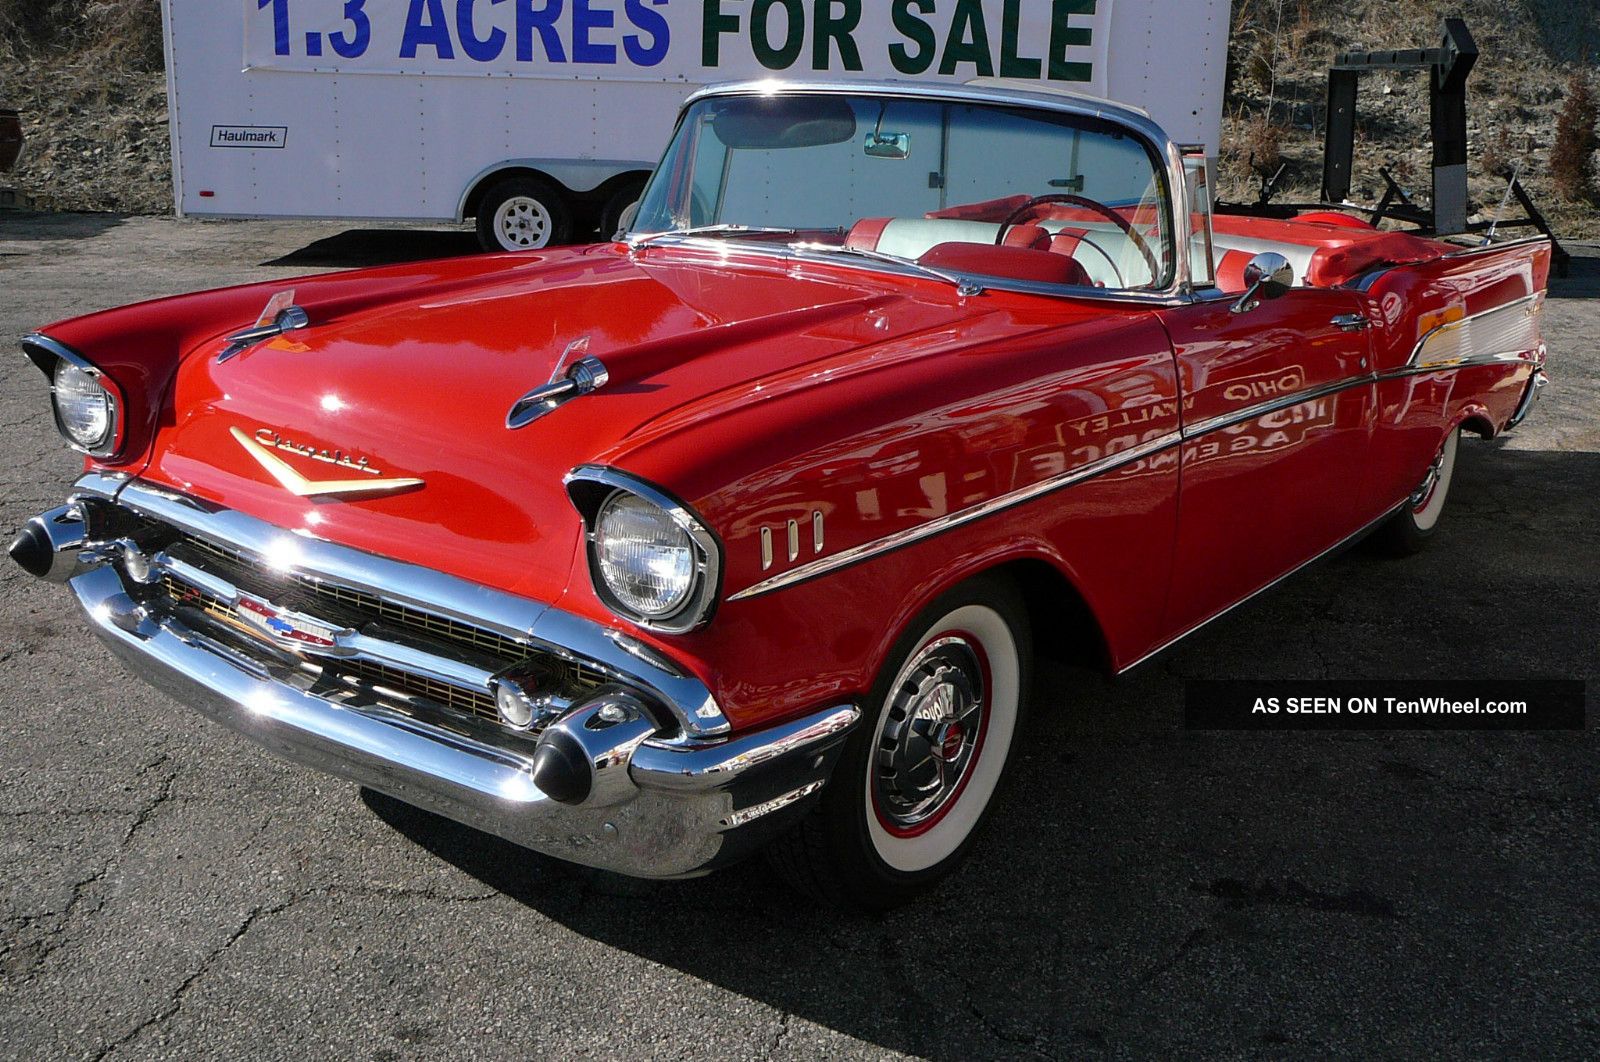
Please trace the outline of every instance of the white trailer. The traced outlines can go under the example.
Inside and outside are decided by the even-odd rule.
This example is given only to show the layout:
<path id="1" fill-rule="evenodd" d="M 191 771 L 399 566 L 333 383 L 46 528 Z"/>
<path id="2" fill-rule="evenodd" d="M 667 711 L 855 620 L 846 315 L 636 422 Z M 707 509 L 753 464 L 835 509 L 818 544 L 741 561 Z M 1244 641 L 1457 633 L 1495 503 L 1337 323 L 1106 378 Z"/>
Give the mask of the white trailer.
<path id="1" fill-rule="evenodd" d="M 703 84 L 756 77 L 963 81 L 999 77 L 1109 97 L 1144 108 L 1178 140 L 1218 150 L 1230 0 L 163 0 L 176 208 L 179 215 L 452 221 L 474 218 L 485 248 L 523 249 L 614 230 L 667 142 L 681 100 Z"/>

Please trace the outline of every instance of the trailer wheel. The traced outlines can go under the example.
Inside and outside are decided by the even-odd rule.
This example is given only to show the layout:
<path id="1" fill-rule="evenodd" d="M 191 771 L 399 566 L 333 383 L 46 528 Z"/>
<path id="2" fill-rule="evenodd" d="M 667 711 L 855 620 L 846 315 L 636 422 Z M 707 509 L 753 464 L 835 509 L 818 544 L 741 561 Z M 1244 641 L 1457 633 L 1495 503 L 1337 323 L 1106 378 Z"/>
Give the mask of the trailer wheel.
<path id="1" fill-rule="evenodd" d="M 636 213 L 636 209 L 644 188 L 644 178 L 628 183 L 608 198 L 602 212 L 599 234 L 603 241 L 611 240 L 623 228 L 630 224 Z"/>
<path id="2" fill-rule="evenodd" d="M 572 228 L 572 210 L 565 197 L 549 182 L 530 176 L 518 176 L 499 181 L 486 191 L 476 210 L 476 229 L 481 246 L 488 251 L 519 251 L 536 249 L 567 241 Z"/>

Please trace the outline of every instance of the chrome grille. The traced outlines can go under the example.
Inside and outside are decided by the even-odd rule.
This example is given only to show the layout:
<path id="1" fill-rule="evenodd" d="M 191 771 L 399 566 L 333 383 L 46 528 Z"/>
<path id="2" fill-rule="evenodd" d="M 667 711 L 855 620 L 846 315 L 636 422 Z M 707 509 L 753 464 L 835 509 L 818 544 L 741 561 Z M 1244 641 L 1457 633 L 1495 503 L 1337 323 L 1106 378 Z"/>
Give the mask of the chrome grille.
<path id="1" fill-rule="evenodd" d="M 421 643 L 435 645 L 442 654 L 472 659 L 486 670 L 520 667 L 538 676 L 537 687 L 574 700 L 611 680 L 600 668 L 568 660 L 492 631 L 392 602 L 371 593 L 326 583 L 306 575 L 267 573 L 255 566 L 245 554 L 193 536 L 181 535 L 167 551 L 248 594 L 325 621 L 369 631 L 376 627 L 403 632 Z M 494 698 L 487 688 L 463 686 L 371 659 L 348 657 L 317 657 L 311 667 L 325 676 L 359 685 L 413 707 L 416 702 L 492 722 L 500 721 Z M 159 588 L 173 605 L 198 611 L 256 645 L 265 641 L 261 630 L 241 616 L 235 605 L 166 571 Z"/>
<path id="2" fill-rule="evenodd" d="M 372 661 L 342 659 L 321 670 L 339 672 L 372 685 L 380 691 L 397 694 L 406 699 L 420 697 L 436 705 L 493 721 L 499 720 L 494 698 L 485 690 L 470 689 Z M 239 615 L 236 607 L 167 573 L 163 578 L 162 587 L 173 602 L 182 607 L 194 608 L 244 634 L 259 640 L 261 635 Z"/>
<path id="3" fill-rule="evenodd" d="M 327 603 L 339 607 L 334 616 L 355 612 L 402 630 L 452 642 L 511 661 L 522 658 L 529 651 L 526 645 L 496 632 L 383 599 L 370 593 L 327 583 L 305 575 L 263 576 L 249 558 L 238 551 L 187 534 L 179 540 L 182 544 L 206 555 L 214 562 L 200 565 L 248 593 L 274 599 L 281 597 L 287 585 L 311 596 L 291 602 L 291 606 L 316 615 L 328 615 Z"/>
<path id="4" fill-rule="evenodd" d="M 352 678 L 366 682 L 381 692 L 390 691 L 405 696 L 420 696 L 441 706 L 492 721 L 500 720 L 493 697 L 485 691 L 471 690 L 372 661 L 358 660 L 339 660 L 336 665 L 337 670 Z"/>

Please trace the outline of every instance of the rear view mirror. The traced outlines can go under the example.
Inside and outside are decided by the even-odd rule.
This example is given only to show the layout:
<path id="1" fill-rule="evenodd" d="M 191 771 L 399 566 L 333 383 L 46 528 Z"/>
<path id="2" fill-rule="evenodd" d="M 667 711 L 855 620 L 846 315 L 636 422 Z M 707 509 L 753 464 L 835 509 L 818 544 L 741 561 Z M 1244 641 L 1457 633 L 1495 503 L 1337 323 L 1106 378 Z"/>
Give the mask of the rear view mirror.
<path id="1" fill-rule="evenodd" d="M 863 151 L 868 157 L 893 160 L 903 160 L 909 158 L 910 148 L 910 135 L 905 133 L 890 133 L 875 132 L 867 134 Z"/>

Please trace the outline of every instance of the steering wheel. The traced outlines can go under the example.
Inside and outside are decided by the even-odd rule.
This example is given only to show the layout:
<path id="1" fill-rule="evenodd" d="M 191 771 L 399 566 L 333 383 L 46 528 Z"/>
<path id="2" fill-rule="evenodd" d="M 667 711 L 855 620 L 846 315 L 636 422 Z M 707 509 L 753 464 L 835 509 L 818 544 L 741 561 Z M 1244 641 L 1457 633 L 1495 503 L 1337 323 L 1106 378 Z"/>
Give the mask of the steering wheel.
<path id="1" fill-rule="evenodd" d="M 996 236 L 995 245 L 1002 245 L 1008 229 L 1025 221 L 1032 220 L 1041 207 L 1057 204 L 1073 205 L 1093 211 L 1111 222 L 1127 235 L 1141 253 L 1150 271 L 1152 283 L 1159 274 L 1156 260 L 1147 242 L 1123 216 L 1100 202 L 1075 194 L 1051 194 L 1033 197 L 1010 213 L 1002 222 Z"/>

